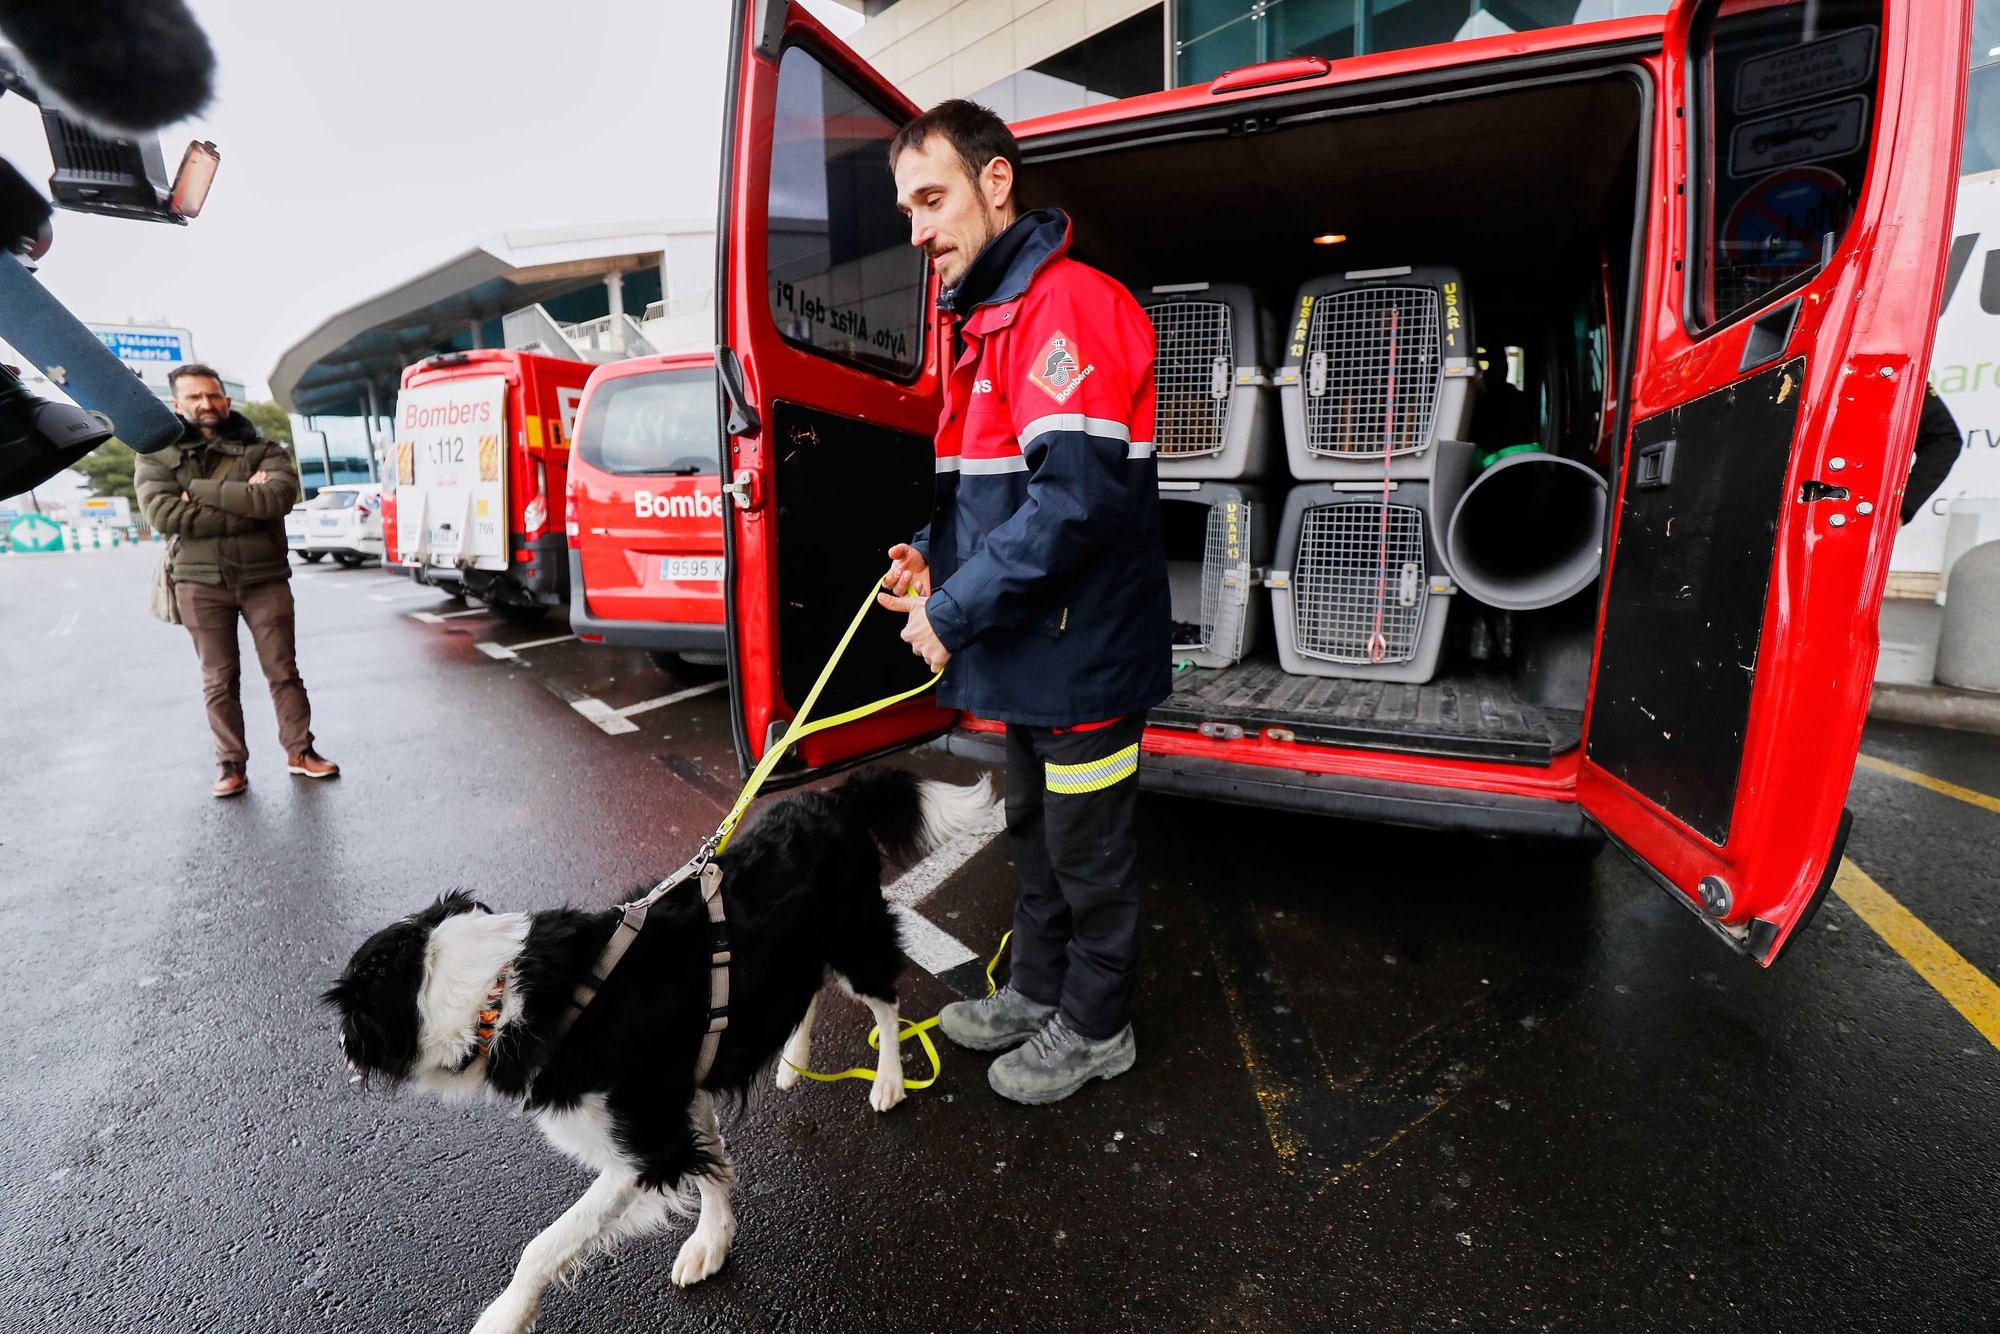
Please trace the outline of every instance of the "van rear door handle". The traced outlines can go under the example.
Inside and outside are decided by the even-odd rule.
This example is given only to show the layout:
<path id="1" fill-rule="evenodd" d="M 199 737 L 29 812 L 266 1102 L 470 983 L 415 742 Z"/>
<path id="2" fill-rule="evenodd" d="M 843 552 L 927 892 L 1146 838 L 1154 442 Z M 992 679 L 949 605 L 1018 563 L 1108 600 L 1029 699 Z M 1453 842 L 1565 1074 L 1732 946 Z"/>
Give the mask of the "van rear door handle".
<path id="1" fill-rule="evenodd" d="M 731 482 L 721 487 L 722 493 L 730 498 L 739 509 L 747 511 L 756 508 L 759 498 L 755 472 L 750 469 L 739 469 L 735 473 Z"/>

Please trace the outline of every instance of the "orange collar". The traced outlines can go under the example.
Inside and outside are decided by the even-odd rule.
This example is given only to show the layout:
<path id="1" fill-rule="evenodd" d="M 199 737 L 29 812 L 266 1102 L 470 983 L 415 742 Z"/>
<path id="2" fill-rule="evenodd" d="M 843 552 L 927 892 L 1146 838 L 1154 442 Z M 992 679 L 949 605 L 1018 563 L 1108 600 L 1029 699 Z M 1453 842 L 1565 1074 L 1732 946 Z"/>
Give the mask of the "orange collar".
<path id="1" fill-rule="evenodd" d="M 503 964 L 479 1009 L 475 1032 L 474 1047 L 459 1068 L 463 1070 L 489 1053 L 501 1015 L 502 1001 L 506 987 L 508 966 Z"/>

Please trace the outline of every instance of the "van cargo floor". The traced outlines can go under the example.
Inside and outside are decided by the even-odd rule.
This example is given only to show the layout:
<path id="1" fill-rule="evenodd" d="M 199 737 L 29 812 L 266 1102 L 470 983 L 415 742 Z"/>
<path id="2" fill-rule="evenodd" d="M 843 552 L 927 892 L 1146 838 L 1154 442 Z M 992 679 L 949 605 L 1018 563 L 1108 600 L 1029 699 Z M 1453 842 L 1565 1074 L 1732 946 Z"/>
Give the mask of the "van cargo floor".
<path id="1" fill-rule="evenodd" d="M 1289 728 L 1300 741 L 1547 766 L 1555 755 L 1578 744 L 1582 712 L 1536 705 L 1521 697 L 1510 678 L 1497 672 L 1465 672 L 1417 685 L 1291 675 L 1274 663 L 1251 661 L 1220 670 L 1187 670 L 1176 675 L 1173 696 L 1154 710 L 1149 721 L 1158 726 L 1194 728 L 1205 722 L 1235 723 L 1249 732 L 1271 727 Z"/>

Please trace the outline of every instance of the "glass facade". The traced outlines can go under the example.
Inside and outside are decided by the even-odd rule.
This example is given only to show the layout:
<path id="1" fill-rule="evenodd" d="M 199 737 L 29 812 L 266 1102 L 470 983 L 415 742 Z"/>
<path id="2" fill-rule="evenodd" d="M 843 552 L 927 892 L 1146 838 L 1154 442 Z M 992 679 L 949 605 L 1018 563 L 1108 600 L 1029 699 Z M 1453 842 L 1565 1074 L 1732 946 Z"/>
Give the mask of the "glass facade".
<path id="1" fill-rule="evenodd" d="M 1172 57 L 1176 85 L 1203 83 L 1232 68 L 1295 55 L 1316 55 L 1335 58 L 1567 24 L 1666 12 L 1670 0 L 1174 0 L 1174 39 Z"/>
<path id="2" fill-rule="evenodd" d="M 1165 85 L 1165 10 L 1163 5 L 1149 8 L 1017 73 L 970 94 L 970 98 L 1011 122 L 1162 90 Z"/>

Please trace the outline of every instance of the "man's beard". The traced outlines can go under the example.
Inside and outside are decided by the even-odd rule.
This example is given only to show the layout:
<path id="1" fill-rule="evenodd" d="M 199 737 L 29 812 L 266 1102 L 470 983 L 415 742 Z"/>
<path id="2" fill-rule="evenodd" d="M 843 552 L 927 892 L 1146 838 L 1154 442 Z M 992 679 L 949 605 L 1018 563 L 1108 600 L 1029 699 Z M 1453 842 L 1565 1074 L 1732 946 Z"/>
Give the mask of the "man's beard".
<path id="1" fill-rule="evenodd" d="M 967 255 L 961 246 L 964 266 L 956 276 L 951 285 L 963 282 L 973 265 L 998 236 L 1002 230 L 997 212 L 982 199 L 981 218 L 983 235 L 979 238 L 978 243 Z"/>

